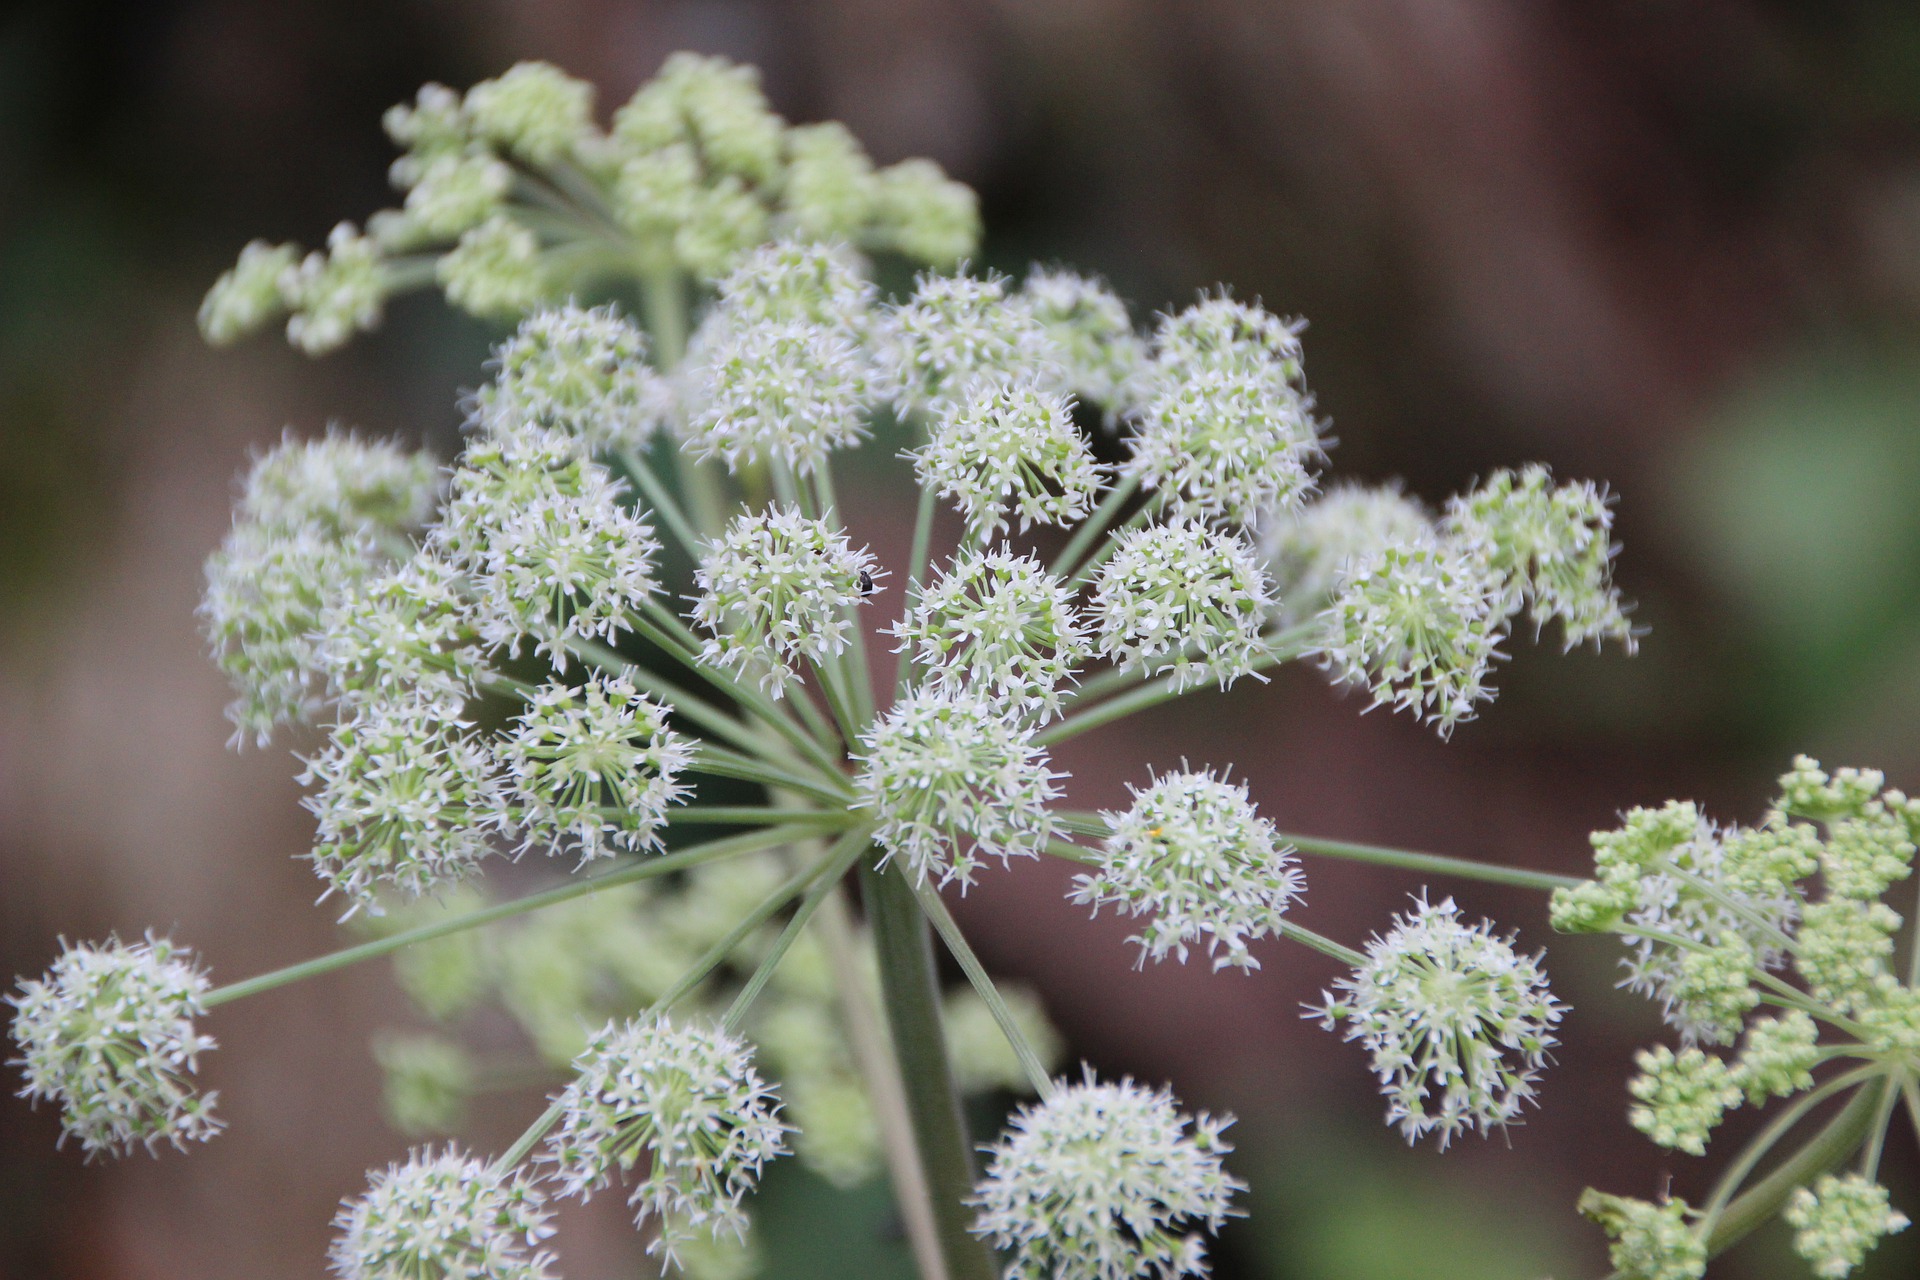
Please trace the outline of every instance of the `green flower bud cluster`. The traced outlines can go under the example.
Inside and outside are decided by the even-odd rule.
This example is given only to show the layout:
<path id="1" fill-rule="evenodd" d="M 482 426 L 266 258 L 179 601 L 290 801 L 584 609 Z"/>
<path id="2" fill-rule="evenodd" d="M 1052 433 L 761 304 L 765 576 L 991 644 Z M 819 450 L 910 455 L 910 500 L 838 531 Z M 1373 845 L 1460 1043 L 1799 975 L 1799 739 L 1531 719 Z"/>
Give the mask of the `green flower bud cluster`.
<path id="1" fill-rule="evenodd" d="M 943 267 L 973 252 L 979 233 L 975 195 L 926 159 L 877 169 L 845 128 L 836 124 L 789 126 L 767 105 L 754 70 L 721 59 L 678 53 L 601 128 L 594 119 L 593 87 L 544 63 L 528 61 L 461 94 L 435 83 L 386 114 L 386 131 L 403 152 L 390 171 L 404 203 L 369 217 L 366 232 L 349 222 L 334 228 L 324 252 L 254 241 L 208 293 L 199 317 L 208 340 L 229 344 L 285 315 L 289 340 L 310 354 L 321 354 L 378 325 L 389 296 L 436 281 L 455 305 L 478 316 L 510 318 L 580 291 L 639 262 L 653 278 L 721 279 L 749 249 L 777 236 L 853 244 Z"/>
<path id="2" fill-rule="evenodd" d="M 1716 1227 L 1766 1147 L 1782 1140 L 1817 1100 L 1841 1091 L 1861 1091 L 1850 1107 L 1907 1087 L 1920 1067 L 1920 993 L 1891 970 L 1903 917 L 1879 897 L 1911 873 L 1916 849 L 1910 802 L 1875 770 L 1844 769 L 1831 774 L 1803 755 L 1780 780 L 1780 796 L 1759 827 L 1717 828 L 1689 802 L 1630 811 L 1618 830 L 1594 834 L 1595 880 L 1554 892 L 1553 923 L 1572 932 L 1616 932 L 1628 945 L 1626 985 L 1661 1001 L 1666 1019 L 1683 1037 L 1679 1052 L 1660 1045 L 1639 1055 L 1641 1074 L 1631 1085 L 1630 1122 L 1660 1145 L 1698 1156 L 1727 1109 L 1809 1094 L 1731 1173 L 1705 1212 L 1687 1226 L 1684 1214 L 1590 1191 L 1581 1207 L 1615 1237 L 1615 1266 L 1632 1275 L 1699 1275 Z M 1861 1173 L 1825 1173 L 1851 1153 L 1831 1150 L 1787 1201 L 1781 1215 L 1797 1230 L 1796 1247 L 1822 1277 L 1848 1276 L 1882 1235 L 1907 1223 L 1872 1179 L 1892 1108 L 1878 1107 L 1875 1124 L 1851 1140 L 1866 1151 Z M 1741 1050 L 1729 1060 L 1708 1055 L 1696 1044 L 1733 1044 L 1745 1030 Z M 1785 1011 L 1747 1021 L 1763 1002 Z"/>

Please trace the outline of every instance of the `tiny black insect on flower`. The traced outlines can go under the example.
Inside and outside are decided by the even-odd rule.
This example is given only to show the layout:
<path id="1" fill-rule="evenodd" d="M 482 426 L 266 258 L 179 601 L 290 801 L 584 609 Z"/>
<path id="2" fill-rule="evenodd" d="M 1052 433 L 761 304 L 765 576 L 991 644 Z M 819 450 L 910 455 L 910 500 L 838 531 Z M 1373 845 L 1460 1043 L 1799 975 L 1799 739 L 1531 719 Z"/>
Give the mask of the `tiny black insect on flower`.
<path id="1" fill-rule="evenodd" d="M 872 595 L 875 590 L 874 580 L 870 572 L 864 569 L 859 572 L 858 579 L 859 594 L 864 598 Z"/>

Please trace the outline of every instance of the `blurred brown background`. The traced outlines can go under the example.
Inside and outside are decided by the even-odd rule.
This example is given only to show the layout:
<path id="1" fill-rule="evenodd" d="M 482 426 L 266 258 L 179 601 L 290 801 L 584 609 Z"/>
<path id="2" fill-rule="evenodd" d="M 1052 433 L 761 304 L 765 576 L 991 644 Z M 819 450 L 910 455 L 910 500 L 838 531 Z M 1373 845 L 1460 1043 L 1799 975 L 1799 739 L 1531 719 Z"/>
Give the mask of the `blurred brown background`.
<path id="1" fill-rule="evenodd" d="M 792 119 L 843 118 L 881 161 L 930 154 L 983 193 L 989 265 L 1017 271 L 1036 256 L 1103 272 L 1147 315 L 1217 281 L 1308 319 L 1307 373 L 1340 441 L 1332 469 L 1439 498 L 1495 466 L 1538 459 L 1619 493 L 1620 579 L 1650 631 L 1636 660 L 1513 646 L 1497 703 L 1448 743 L 1291 671 L 1263 690 L 1199 696 L 1064 753 L 1078 806 L 1115 805 L 1151 765 L 1234 763 L 1282 828 L 1579 871 L 1587 834 L 1630 805 L 1691 796 L 1725 820 L 1752 820 L 1793 751 L 1884 768 L 1897 785 L 1920 785 L 1920 8 L 1897 0 L 1329 0 L 1057 0 L 615 4 L 554 0 L 16 2 L 0 20 L 0 975 L 39 972 L 66 937 L 170 930 L 228 980 L 328 948 L 337 936 L 299 854 L 310 834 L 284 751 L 228 753 L 221 687 L 192 614 L 246 449 L 335 420 L 449 449 L 492 332 L 423 296 L 395 305 L 381 334 L 316 363 L 269 339 L 214 353 L 193 332 L 200 293 L 251 236 L 319 242 L 332 222 L 389 203 L 379 112 L 430 78 L 461 86 L 535 56 L 597 81 L 607 110 L 680 47 L 758 62 L 775 105 Z M 959 907 L 989 964 L 1039 984 L 1078 1058 L 1173 1085 L 1189 1106 L 1235 1111 L 1252 1216 L 1222 1236 L 1222 1277 L 1520 1277 L 1603 1273 L 1601 1240 L 1571 1212 L 1580 1187 L 1699 1196 L 1720 1162 L 1659 1153 L 1624 1121 L 1631 1049 L 1658 1033 L 1650 1007 L 1614 991 L 1613 944 L 1550 937 L 1538 897 L 1436 884 L 1551 950 L 1558 993 L 1575 1007 L 1539 1112 L 1507 1139 L 1409 1151 L 1383 1124 L 1362 1054 L 1298 1018 L 1332 970 L 1302 950 L 1270 947 L 1255 977 L 1168 966 L 1137 974 L 1112 918 L 1089 925 L 1059 897 L 1065 875 L 1040 866 L 989 878 Z M 222 1010 L 207 1070 L 233 1131 L 199 1151 L 90 1167 L 55 1146 L 54 1116 L 0 1099 L 0 1278 L 319 1275 L 334 1204 L 406 1145 L 382 1126 L 366 1033 L 408 1016 L 376 965 Z M 1419 882 L 1316 862 L 1304 922 L 1354 943 L 1381 926 Z M 875 1229 L 844 1204 L 796 1190 L 775 1223 L 773 1276 L 846 1275 L 833 1235 Z M 647 1274 L 615 1199 L 562 1233 L 568 1276 Z M 1726 1276 L 1804 1275 L 1777 1230 L 1715 1268 Z M 1900 1132 L 1887 1161 L 1896 1204 L 1920 1218 L 1920 1158 Z M 1912 1276 L 1920 1249 L 1896 1237 L 1864 1275 Z M 525 1118 L 480 1116 L 472 1140 L 503 1143 Z M 1753 1118 L 1739 1113 L 1714 1145 L 1722 1159 Z"/>

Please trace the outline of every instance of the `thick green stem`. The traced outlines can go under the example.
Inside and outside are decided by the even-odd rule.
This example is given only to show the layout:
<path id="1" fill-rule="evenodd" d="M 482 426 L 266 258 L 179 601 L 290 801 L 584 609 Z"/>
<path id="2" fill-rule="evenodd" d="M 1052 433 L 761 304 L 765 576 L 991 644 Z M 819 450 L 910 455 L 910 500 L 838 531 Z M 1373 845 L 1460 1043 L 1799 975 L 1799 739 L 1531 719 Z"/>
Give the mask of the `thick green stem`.
<path id="1" fill-rule="evenodd" d="M 1758 1184 L 1728 1204 L 1709 1231 L 1706 1242 L 1709 1256 L 1718 1256 L 1777 1213 L 1792 1191 L 1839 1164 L 1862 1143 L 1879 1105 L 1880 1091 L 1887 1085 L 1884 1079 L 1864 1084 L 1826 1127 Z"/>
<path id="2" fill-rule="evenodd" d="M 969 1232 L 966 1200 L 973 1191 L 973 1161 L 947 1052 L 928 924 L 904 871 L 896 862 L 883 870 L 871 858 L 862 865 L 862 886 L 878 958 L 882 994 L 941 1248 L 950 1280 L 995 1280 L 996 1266 L 987 1246 Z"/>
<path id="3" fill-rule="evenodd" d="M 210 992 L 202 1002 L 209 1008 L 396 952 L 406 947 L 481 926 L 617 886 L 645 880 L 731 856 L 770 849 L 815 834 L 813 826 L 797 828 L 781 826 L 707 842 L 665 856 L 648 857 L 628 867 L 597 876 L 573 880 L 557 888 L 398 933 L 228 985 Z"/>

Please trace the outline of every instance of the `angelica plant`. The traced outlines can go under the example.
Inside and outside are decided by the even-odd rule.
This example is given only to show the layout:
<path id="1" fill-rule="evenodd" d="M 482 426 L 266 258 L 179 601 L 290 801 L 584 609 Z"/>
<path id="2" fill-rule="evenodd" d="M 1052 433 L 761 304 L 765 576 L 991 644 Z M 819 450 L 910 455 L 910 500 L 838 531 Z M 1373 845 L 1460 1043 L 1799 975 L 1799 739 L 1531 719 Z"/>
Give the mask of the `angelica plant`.
<path id="1" fill-rule="evenodd" d="M 416 1135 L 450 1128 L 493 1073 L 457 1037 L 463 1012 L 496 1003 L 517 1023 L 552 1104 L 494 1158 L 420 1147 L 343 1206 L 332 1262 L 342 1278 L 548 1275 L 548 1200 L 624 1184 L 650 1252 L 691 1275 L 739 1274 L 753 1263 L 750 1198 L 769 1162 L 791 1156 L 843 1185 L 886 1167 L 923 1276 L 1172 1277 L 1205 1274 L 1208 1236 L 1239 1211 L 1224 1118 L 1185 1115 L 1167 1089 L 1055 1076 L 1060 1046 L 1034 996 L 991 980 L 942 899 L 1022 858 L 1072 862 L 1076 903 L 1129 916 L 1139 965 L 1206 953 L 1215 969 L 1258 970 L 1257 947 L 1304 944 L 1347 967 L 1312 1016 L 1361 1045 L 1407 1140 L 1501 1130 L 1533 1103 L 1563 1015 L 1539 954 L 1426 892 L 1359 950 L 1293 922 L 1319 856 L 1556 891 L 1556 924 L 1628 938 L 1633 986 L 1662 1000 L 1684 1045 L 1644 1057 L 1631 1119 L 1666 1145 L 1696 1151 L 1726 1108 L 1792 1095 L 1791 1119 L 1843 1090 L 1860 1098 L 1770 1199 L 1733 1198 L 1757 1154 L 1708 1208 L 1590 1197 L 1630 1274 L 1688 1275 L 1760 1214 L 1785 1211 L 1821 1274 L 1839 1274 L 1901 1218 L 1870 1183 L 1892 1106 L 1915 1103 L 1916 996 L 1888 967 L 1899 919 L 1874 899 L 1909 868 L 1920 809 L 1858 776 L 1796 771 L 1776 822 L 1722 833 L 1687 810 L 1632 815 L 1592 882 L 1282 832 L 1224 767 L 1143 761 L 1126 811 L 1073 810 L 1053 747 L 1178 696 L 1227 697 L 1285 662 L 1307 662 L 1448 734 L 1483 708 L 1518 617 L 1573 644 L 1637 640 L 1610 572 L 1616 551 L 1607 493 L 1532 466 L 1500 471 L 1434 512 L 1396 489 L 1320 488 L 1327 444 L 1306 383 L 1302 326 L 1221 289 L 1143 326 L 1103 283 L 1056 267 L 1016 280 L 966 269 L 978 232 L 973 195 L 923 160 L 877 169 L 843 127 L 780 120 L 746 67 L 678 54 L 602 127 L 589 86 L 534 63 L 460 93 L 435 85 L 388 114 L 401 206 L 335 229 L 324 252 L 253 243 L 206 296 L 202 330 L 223 344 L 284 318 L 291 342 L 318 354 L 373 326 L 394 294 L 436 282 L 457 307 L 509 320 L 450 463 L 344 433 L 281 442 L 248 471 L 230 535 L 209 561 L 204 616 L 240 745 L 290 738 L 303 762 L 322 894 L 363 936 L 346 949 L 215 988 L 170 942 L 73 948 L 10 998 L 27 1097 L 51 1102 L 88 1153 L 209 1139 L 219 1127 L 193 1079 L 217 1007 L 383 955 L 436 1031 L 376 1040 L 394 1120 Z M 857 542 L 834 479 L 839 455 L 904 431 L 916 520 L 903 574 Z M 978 1171 L 956 1099 L 989 1088 L 1034 1094 Z M 511 898 L 488 875 L 501 858 L 550 856 L 553 885 Z M 927 268 L 900 297 L 874 284 L 871 253 Z M 1869 1138 L 1860 1172 L 1834 1176 L 1839 1146 Z M 939 988 L 934 933 L 968 981 Z M 1732 1066 L 1706 1053 L 1746 1028 L 1747 1049 Z M 1099 463 L 1092 431 L 1112 429 L 1123 458 Z M 943 504 L 963 528 L 950 547 L 934 537 Z"/>

